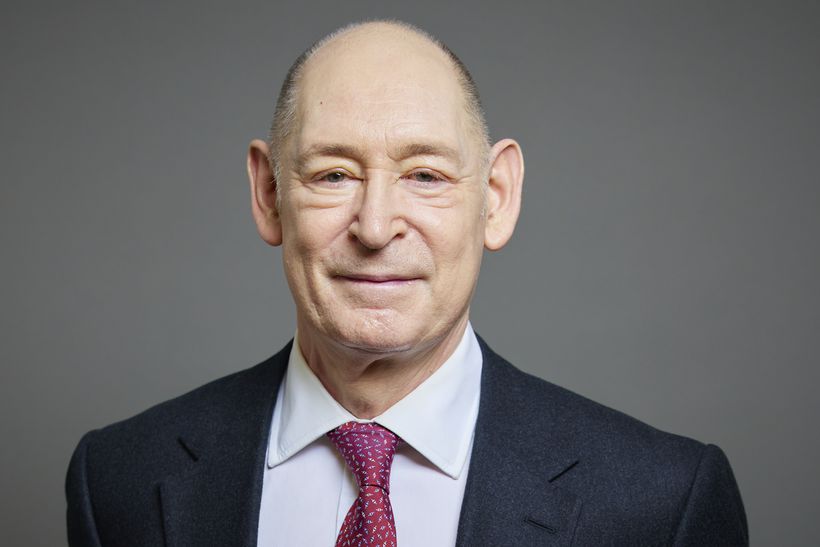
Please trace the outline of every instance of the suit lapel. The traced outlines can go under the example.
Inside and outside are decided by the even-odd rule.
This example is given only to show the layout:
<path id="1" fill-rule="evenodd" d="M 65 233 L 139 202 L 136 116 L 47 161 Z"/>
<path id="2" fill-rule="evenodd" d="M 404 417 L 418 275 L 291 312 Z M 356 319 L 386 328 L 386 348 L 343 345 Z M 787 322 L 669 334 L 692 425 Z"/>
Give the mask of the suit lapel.
<path id="1" fill-rule="evenodd" d="M 482 372 L 480 405 L 467 483 L 458 528 L 456 546 L 487 545 L 570 545 L 581 505 L 580 500 L 556 485 L 560 476 L 571 469 L 579 460 L 562 447 L 565 443 L 551 444 L 549 430 L 557 421 L 527 412 L 527 400 L 518 390 L 532 381 L 498 356 L 479 337 L 484 359 Z M 291 345 L 285 348 L 267 361 L 230 379 L 228 389 L 220 389 L 221 400 L 202 412 L 178 438 L 179 449 L 184 450 L 193 461 L 188 471 L 166 478 L 159 487 L 166 546 L 171 547 L 241 546 L 255 547 L 256 543 L 266 447 L 275 398 L 285 370 Z"/>
<path id="2" fill-rule="evenodd" d="M 189 471 L 168 478 L 159 486 L 166 545 L 170 547 L 240 546 L 255 547 L 256 542 L 266 446 L 275 399 L 286 367 L 291 345 L 289 343 L 282 351 L 258 366 L 229 378 L 227 389 L 220 390 L 219 401 L 213 401 L 179 437 L 179 447 L 194 461 Z"/>
<path id="3" fill-rule="evenodd" d="M 578 460 L 575 454 L 562 447 L 565 443 L 550 443 L 550 429 L 560 425 L 530 409 L 526 391 L 533 381 L 498 356 L 479 337 L 484 359 L 482 373 L 480 406 L 465 493 L 460 516 L 456 545 L 460 547 L 475 545 L 570 545 L 581 506 L 580 500 L 574 495 L 558 487 L 559 476 L 571 470 Z"/>

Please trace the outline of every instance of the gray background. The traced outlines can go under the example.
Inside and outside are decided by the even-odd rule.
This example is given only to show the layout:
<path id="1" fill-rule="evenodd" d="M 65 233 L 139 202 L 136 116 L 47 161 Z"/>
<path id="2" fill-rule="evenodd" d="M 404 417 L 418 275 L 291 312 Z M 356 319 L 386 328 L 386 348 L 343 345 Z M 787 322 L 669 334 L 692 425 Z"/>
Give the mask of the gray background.
<path id="1" fill-rule="evenodd" d="M 816 545 L 820 542 L 817 395 L 820 319 L 820 188 L 820 10 L 816 2 L 727 2 L 471 3 L 302 2 L 288 8 L 269 1 L 250 4 L 6 3 L 0 11 L 2 182 L 0 186 L 2 267 L 0 421 L 2 427 L 0 541 L 4 546 L 64 544 L 62 481 L 71 451 L 83 432 L 123 418 L 223 374 L 252 365 L 276 351 L 293 332 L 293 306 L 281 273 L 279 252 L 259 241 L 251 220 L 243 156 L 250 138 L 265 135 L 279 83 L 293 58 L 319 36 L 350 20 L 379 16 L 403 17 L 440 36 L 465 59 L 480 86 L 494 137 L 513 136 L 521 141 L 527 162 L 523 213 L 515 238 L 504 251 L 487 256 L 472 315 L 474 324 L 496 350 L 523 368 L 665 429 L 721 445 L 734 465 L 756 545 Z"/>

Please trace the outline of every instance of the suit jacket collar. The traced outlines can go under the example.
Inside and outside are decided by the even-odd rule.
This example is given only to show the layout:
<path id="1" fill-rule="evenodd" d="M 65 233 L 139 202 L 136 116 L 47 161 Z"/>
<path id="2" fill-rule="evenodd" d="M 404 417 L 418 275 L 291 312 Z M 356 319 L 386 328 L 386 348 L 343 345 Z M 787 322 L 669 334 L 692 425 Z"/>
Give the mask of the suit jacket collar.
<path id="1" fill-rule="evenodd" d="M 581 504 L 574 494 L 561 490 L 559 478 L 578 463 L 576 455 L 571 449 L 560 421 L 541 414 L 531 406 L 533 384 L 541 387 L 535 395 L 543 395 L 544 382 L 533 383 L 533 379 L 515 368 L 492 351 L 479 336 L 484 359 L 479 412 L 472 455 L 458 529 L 457 546 L 486 545 L 567 545 L 571 543 Z"/>
<path id="2" fill-rule="evenodd" d="M 275 400 L 286 366 L 291 347 L 289 342 L 280 352 L 261 364 L 220 381 L 221 387 L 213 402 L 213 410 L 204 411 L 185 432 L 181 432 L 178 440 L 180 447 L 194 461 L 187 472 L 167 478 L 160 486 L 160 494 L 166 545 L 170 547 L 197 547 L 209 545 L 255 547 L 267 440 Z"/>
<path id="3" fill-rule="evenodd" d="M 563 439 L 559 420 L 550 420 L 548 416 L 533 415 L 524 392 L 533 380 L 496 355 L 479 336 L 483 357 L 480 404 L 468 477 L 458 528 L 457 545 L 525 544 L 568 545 L 571 541 L 581 502 L 573 495 L 560 489 L 559 477 L 571 469 L 578 461 L 565 442 L 550 443 L 550 438 Z M 177 441 L 194 463 L 187 472 L 167 478 L 159 487 L 166 544 L 170 547 L 215 545 L 255 547 L 256 543 L 267 442 L 275 401 L 291 348 L 290 342 L 279 353 L 253 368 L 224 380 L 213 411 L 195 417 L 189 430 L 181 433 Z"/>

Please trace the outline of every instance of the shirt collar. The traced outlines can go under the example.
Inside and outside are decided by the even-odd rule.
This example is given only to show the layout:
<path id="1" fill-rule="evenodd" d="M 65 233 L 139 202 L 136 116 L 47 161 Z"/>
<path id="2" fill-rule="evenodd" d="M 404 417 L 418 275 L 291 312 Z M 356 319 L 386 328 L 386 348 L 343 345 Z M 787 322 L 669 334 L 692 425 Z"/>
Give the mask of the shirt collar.
<path id="1" fill-rule="evenodd" d="M 478 410 L 482 361 L 482 354 L 472 327 L 468 324 L 461 340 L 454 352 L 428 379 L 382 414 L 372 420 L 391 430 L 447 475 L 456 480 L 462 472 L 468 455 Z M 331 396 L 308 366 L 295 338 L 274 412 L 268 449 L 268 468 L 277 466 L 329 431 L 348 421 L 367 421 L 355 418 Z"/>

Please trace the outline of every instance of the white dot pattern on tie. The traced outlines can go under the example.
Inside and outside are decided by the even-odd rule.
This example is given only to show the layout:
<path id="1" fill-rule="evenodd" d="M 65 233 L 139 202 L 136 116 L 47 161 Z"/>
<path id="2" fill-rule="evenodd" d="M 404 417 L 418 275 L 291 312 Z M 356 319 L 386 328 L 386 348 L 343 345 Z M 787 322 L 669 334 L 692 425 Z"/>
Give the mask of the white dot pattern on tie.
<path id="1" fill-rule="evenodd" d="M 400 438 L 389 430 L 375 423 L 347 422 L 327 434 L 334 444 L 355 476 L 359 489 L 359 495 L 348 512 L 340 530 L 336 543 L 336 547 L 396 547 L 397 543 L 394 519 L 389 497 L 390 472 L 392 463 Z"/>

